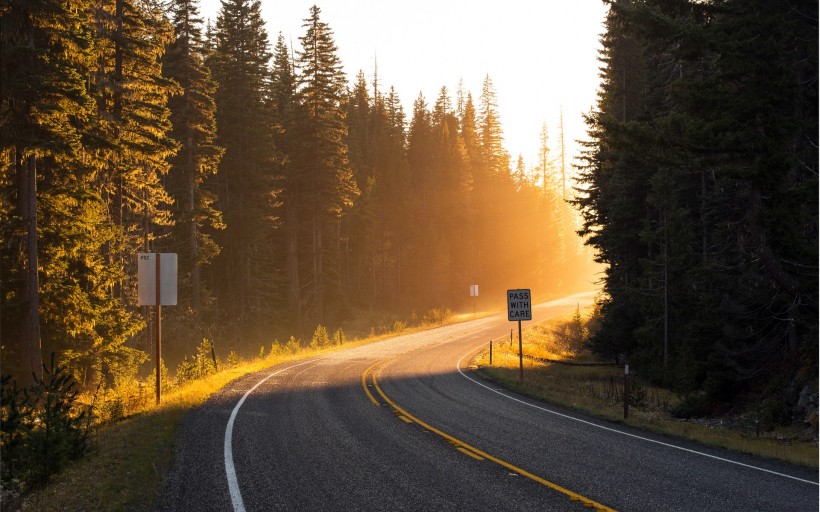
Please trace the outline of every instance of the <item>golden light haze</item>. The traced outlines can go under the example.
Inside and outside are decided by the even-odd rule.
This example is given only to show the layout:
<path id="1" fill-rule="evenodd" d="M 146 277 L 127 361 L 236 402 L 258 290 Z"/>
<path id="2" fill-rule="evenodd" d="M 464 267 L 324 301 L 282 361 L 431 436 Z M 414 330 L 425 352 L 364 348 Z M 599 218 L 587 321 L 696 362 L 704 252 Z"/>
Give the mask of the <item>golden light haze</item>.
<path id="1" fill-rule="evenodd" d="M 418 0 L 411 2 L 368 0 L 292 0 L 285 2 L 262 1 L 262 15 L 266 22 L 269 39 L 274 42 L 280 31 L 295 49 L 303 32 L 302 23 L 314 3 L 322 9 L 322 19 L 331 26 L 345 71 L 351 82 L 360 69 L 371 81 L 377 64 L 379 82 L 383 91 L 394 85 L 409 117 L 413 102 L 421 91 L 430 105 L 434 102 L 442 86 L 446 86 L 454 99 L 459 83 L 477 99 L 485 76 L 489 74 L 496 89 L 506 148 L 514 161 L 522 154 L 529 168 L 537 162 L 541 127 L 547 122 L 552 147 L 557 149 L 559 117 L 562 107 L 569 164 L 577 150 L 576 140 L 586 136 L 581 115 L 593 106 L 599 82 L 597 56 L 606 6 L 599 0 L 516 0 L 482 3 L 464 0 Z M 219 0 L 204 0 L 199 7 L 203 18 L 215 21 L 220 5 Z"/>

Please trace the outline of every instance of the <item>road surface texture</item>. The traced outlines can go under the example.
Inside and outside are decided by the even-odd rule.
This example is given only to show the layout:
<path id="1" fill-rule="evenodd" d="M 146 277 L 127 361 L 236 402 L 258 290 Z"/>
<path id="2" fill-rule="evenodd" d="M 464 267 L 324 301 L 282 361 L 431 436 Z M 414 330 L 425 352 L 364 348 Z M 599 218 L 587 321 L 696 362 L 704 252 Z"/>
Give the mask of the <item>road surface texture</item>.
<path id="1" fill-rule="evenodd" d="M 162 511 L 388 511 L 532 511 L 598 509 L 628 511 L 805 511 L 818 509 L 818 472 L 650 434 L 523 398 L 479 378 L 467 368 L 471 355 L 514 327 L 505 314 L 402 336 L 316 358 L 276 366 L 234 381 L 186 418 L 173 465 L 155 509 Z M 592 294 L 581 294 L 534 307 L 533 322 L 569 312 L 592 301 Z"/>

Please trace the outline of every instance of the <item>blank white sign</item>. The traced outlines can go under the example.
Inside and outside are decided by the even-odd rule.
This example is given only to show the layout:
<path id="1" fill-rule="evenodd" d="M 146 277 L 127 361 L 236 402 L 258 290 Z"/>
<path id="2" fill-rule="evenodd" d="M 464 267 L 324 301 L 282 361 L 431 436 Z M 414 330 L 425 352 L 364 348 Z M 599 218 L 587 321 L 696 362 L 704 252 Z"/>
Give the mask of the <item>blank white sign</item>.
<path id="1" fill-rule="evenodd" d="M 159 258 L 160 268 L 160 305 L 177 305 L 177 253 L 138 253 L 138 305 L 143 306 L 149 306 L 156 305 L 157 293 L 157 258 Z"/>

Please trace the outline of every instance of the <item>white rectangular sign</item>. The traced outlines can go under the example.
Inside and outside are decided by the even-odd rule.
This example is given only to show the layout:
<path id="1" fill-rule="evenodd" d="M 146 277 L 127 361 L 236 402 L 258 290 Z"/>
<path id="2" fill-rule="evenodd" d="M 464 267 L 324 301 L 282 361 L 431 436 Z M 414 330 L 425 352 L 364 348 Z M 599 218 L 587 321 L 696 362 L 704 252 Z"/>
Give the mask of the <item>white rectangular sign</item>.
<path id="1" fill-rule="evenodd" d="M 532 320 L 532 306 L 530 289 L 515 289 L 511 290 L 507 290 L 508 316 L 508 321 L 521 321 Z"/>
<path id="2" fill-rule="evenodd" d="M 156 287 L 159 280 L 160 292 L 160 305 L 177 305 L 177 253 L 138 253 L 138 305 L 143 306 L 156 305 L 157 295 Z M 159 279 L 157 281 L 157 259 L 159 259 Z"/>
<path id="3" fill-rule="evenodd" d="M 478 290 L 478 285 L 476 284 L 474 285 L 470 285 L 470 296 L 472 297 L 476 297 L 479 295 Z"/>

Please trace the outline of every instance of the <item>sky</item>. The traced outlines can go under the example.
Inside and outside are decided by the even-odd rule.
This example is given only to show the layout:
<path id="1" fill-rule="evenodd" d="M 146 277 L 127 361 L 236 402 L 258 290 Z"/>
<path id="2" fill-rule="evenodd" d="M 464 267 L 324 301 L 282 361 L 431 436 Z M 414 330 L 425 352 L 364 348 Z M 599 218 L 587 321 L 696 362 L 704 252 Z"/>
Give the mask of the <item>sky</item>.
<path id="1" fill-rule="evenodd" d="M 573 141 L 587 137 L 582 115 L 594 106 L 599 82 L 598 52 L 606 8 L 601 0 L 507 0 L 503 2 L 476 2 L 472 0 L 417 0 L 400 2 L 393 0 L 262 0 L 262 13 L 272 45 L 280 33 L 297 48 L 305 30 L 302 26 L 313 3 L 321 9 L 320 17 L 332 30 L 344 69 L 351 82 L 361 70 L 370 84 L 377 64 L 380 88 L 384 93 L 393 85 L 410 119 L 413 103 L 422 92 L 431 109 L 443 85 L 447 87 L 454 105 L 460 79 L 466 92 L 471 92 L 477 107 L 484 78 L 489 75 L 495 88 L 506 148 L 512 156 L 513 166 L 521 153 L 530 168 L 537 160 L 542 126 L 546 123 L 553 156 L 557 156 L 560 135 L 559 122 L 562 110 L 568 165 L 578 149 Z M 201 0 L 200 11 L 203 18 L 215 21 L 221 4 L 219 0 Z"/>

